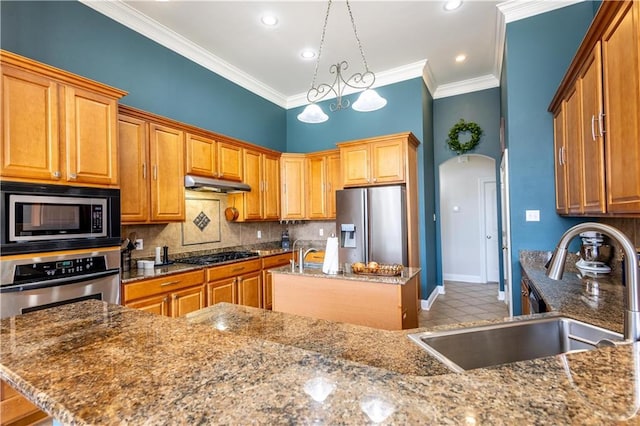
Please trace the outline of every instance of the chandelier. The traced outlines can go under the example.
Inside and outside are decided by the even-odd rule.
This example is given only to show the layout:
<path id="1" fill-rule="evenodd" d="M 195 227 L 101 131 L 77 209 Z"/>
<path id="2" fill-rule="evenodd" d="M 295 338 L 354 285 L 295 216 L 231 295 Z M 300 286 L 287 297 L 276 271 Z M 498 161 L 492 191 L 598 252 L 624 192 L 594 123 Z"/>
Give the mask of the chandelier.
<path id="1" fill-rule="evenodd" d="M 332 84 L 322 83 L 316 86 L 316 80 L 332 1 L 328 0 L 328 4 L 314 73 L 311 87 L 307 93 L 307 100 L 311 103 L 296 117 L 301 121 L 307 123 L 321 123 L 327 121 L 328 117 L 317 103 L 332 93 L 336 98 L 336 102 L 329 105 L 332 112 L 350 107 L 356 111 L 365 112 L 373 111 L 383 108 L 388 102 L 370 87 L 375 83 L 375 74 L 369 70 L 362 46 L 356 30 L 356 26 L 348 0 L 345 1 L 351 21 L 353 31 L 361 56 L 364 67 L 364 72 L 357 72 L 345 79 L 343 74 L 349 67 L 348 62 L 344 60 L 330 66 L 329 73 L 336 76 Z M 359 97 L 352 105 L 348 99 L 343 99 L 344 92 L 347 87 L 358 90 L 363 90 Z"/>

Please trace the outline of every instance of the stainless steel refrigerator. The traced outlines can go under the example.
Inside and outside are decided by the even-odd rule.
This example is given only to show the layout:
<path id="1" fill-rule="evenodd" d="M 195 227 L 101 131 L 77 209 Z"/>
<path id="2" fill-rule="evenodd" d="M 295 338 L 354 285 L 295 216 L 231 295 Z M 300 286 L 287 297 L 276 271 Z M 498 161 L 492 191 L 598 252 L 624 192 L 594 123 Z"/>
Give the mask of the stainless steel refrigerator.
<path id="1" fill-rule="evenodd" d="M 383 186 L 379 187 L 343 189 L 336 192 L 336 205 L 337 211 L 336 228 L 339 233 L 339 261 L 341 266 L 347 263 L 376 261 L 381 264 L 399 264 L 407 266 L 408 260 L 408 251 L 406 213 L 406 192 L 404 186 Z"/>

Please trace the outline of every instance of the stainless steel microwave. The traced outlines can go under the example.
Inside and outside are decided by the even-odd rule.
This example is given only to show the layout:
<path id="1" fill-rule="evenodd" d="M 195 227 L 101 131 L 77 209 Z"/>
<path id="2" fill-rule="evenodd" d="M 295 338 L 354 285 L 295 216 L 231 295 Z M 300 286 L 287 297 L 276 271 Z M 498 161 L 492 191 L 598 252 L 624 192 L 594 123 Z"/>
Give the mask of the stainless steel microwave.
<path id="1" fill-rule="evenodd" d="M 118 189 L 66 186 L 3 181 L 0 189 L 2 205 L 1 221 L 2 227 L 1 249 L 3 254 L 44 252 L 69 249 L 103 247 L 120 245 L 120 193 Z"/>

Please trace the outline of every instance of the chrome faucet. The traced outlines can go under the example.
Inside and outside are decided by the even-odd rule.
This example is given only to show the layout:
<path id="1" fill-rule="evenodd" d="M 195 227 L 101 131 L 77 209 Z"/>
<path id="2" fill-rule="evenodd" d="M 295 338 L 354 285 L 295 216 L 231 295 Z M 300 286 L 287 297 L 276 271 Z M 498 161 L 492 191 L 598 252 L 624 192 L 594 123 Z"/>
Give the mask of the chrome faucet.
<path id="1" fill-rule="evenodd" d="M 303 246 L 298 249 L 298 271 L 303 274 L 304 270 L 304 260 L 309 253 L 313 252 L 317 252 L 318 250 L 314 248 L 310 248 L 305 251 Z M 292 252 L 295 253 L 295 245 L 301 240 L 296 239 L 292 246 Z M 292 272 L 295 271 L 295 262 L 292 258 L 291 262 L 292 268 Z"/>
<path id="2" fill-rule="evenodd" d="M 572 227 L 563 234 L 551 258 L 546 274 L 551 279 L 558 280 L 562 278 L 569 243 L 574 237 L 583 232 L 592 231 L 600 232 L 616 241 L 622 248 L 626 260 L 624 274 L 626 282 L 627 292 L 625 303 L 624 322 L 624 334 L 625 340 L 640 341 L 640 290 L 638 261 L 636 257 L 636 250 L 629 238 L 618 229 L 608 225 L 599 223 L 587 222 Z"/>

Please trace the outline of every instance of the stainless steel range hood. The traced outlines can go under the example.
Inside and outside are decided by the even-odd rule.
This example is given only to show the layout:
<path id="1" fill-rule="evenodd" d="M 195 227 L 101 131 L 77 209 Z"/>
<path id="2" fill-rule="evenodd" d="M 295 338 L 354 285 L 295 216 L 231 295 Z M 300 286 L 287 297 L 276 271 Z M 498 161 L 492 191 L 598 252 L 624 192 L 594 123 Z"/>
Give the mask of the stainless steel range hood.
<path id="1" fill-rule="evenodd" d="M 189 175 L 185 175 L 185 188 L 187 189 L 201 191 L 209 191 L 223 193 L 228 193 L 247 192 L 251 191 L 251 187 L 244 183 L 227 181 L 211 178 Z"/>

